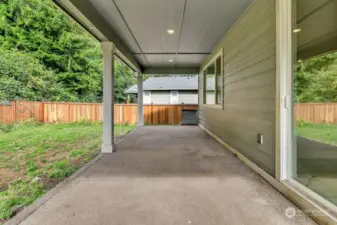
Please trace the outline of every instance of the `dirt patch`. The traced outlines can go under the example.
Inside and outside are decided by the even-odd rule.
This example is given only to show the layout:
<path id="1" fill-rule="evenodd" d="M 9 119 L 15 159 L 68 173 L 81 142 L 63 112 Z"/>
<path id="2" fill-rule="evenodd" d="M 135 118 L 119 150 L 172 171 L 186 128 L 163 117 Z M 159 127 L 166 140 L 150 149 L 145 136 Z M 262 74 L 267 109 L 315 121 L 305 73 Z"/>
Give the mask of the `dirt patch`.
<path id="1" fill-rule="evenodd" d="M 41 181 L 40 181 L 45 189 L 49 190 L 56 186 L 60 181 L 60 180 L 50 178 L 46 176 L 45 176 L 41 178 Z"/>
<path id="2" fill-rule="evenodd" d="M 7 189 L 8 184 L 12 181 L 18 179 L 20 177 L 20 173 L 18 172 L 13 171 L 8 168 L 0 168 L 0 191 Z"/>

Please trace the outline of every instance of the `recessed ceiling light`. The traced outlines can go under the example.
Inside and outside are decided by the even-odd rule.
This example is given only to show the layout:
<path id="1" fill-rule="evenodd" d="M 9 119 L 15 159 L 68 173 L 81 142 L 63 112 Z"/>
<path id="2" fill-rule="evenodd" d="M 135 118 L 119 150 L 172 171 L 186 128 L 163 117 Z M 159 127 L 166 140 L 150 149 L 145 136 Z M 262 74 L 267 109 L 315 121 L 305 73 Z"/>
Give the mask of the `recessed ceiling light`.
<path id="1" fill-rule="evenodd" d="M 172 35 L 173 34 L 175 33 L 175 30 L 171 29 L 167 29 L 167 33 Z"/>
<path id="2" fill-rule="evenodd" d="M 301 31 L 301 29 L 299 28 L 297 28 L 292 31 L 295 33 L 297 33 Z"/>
<path id="3" fill-rule="evenodd" d="M 170 62 L 173 62 L 173 60 L 171 59 L 167 60 Z"/>

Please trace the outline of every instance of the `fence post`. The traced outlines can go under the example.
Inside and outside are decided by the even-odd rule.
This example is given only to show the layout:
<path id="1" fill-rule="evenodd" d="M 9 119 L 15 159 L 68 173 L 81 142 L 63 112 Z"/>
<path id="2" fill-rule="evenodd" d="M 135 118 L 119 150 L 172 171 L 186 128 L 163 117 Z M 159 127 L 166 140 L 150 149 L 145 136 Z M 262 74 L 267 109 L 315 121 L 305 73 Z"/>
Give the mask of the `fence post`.
<path id="1" fill-rule="evenodd" d="M 14 120 L 10 122 L 15 122 L 16 120 L 16 100 L 14 100 L 12 106 L 12 116 L 13 114 L 12 118 Z"/>
<path id="2" fill-rule="evenodd" d="M 44 122 L 44 102 L 41 102 L 40 105 L 40 114 L 39 118 L 40 122 Z"/>

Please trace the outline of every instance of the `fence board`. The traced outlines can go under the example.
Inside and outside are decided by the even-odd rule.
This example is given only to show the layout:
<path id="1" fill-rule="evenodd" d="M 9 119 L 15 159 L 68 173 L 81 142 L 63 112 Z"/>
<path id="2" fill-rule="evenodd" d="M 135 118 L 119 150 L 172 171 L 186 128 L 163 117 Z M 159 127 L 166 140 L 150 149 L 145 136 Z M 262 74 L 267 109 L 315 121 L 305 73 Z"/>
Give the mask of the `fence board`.
<path id="1" fill-rule="evenodd" d="M 337 103 L 306 103 L 304 104 L 296 104 L 294 109 L 295 119 L 297 121 L 301 120 L 313 122 L 311 123 L 337 123 Z"/>
<path id="2" fill-rule="evenodd" d="M 79 103 L 57 102 L 39 102 L 19 101 L 15 101 L 10 105 L 0 105 L 0 122 L 5 124 L 12 123 L 16 121 L 25 120 L 32 118 L 46 123 L 63 122 L 73 122 L 82 120 L 97 121 L 102 121 L 103 117 L 103 111 L 101 103 Z M 198 105 L 144 105 L 144 120 L 145 124 L 155 125 L 166 124 L 176 125 L 181 123 L 181 109 L 198 109 Z M 114 120 L 115 124 L 136 124 L 138 117 L 138 109 L 137 104 L 115 104 L 114 109 Z"/>
<path id="3" fill-rule="evenodd" d="M 10 105 L 0 105 L 0 122 L 7 124 L 15 121 L 26 120 L 30 118 L 36 119 L 42 122 L 51 123 L 59 121 L 62 122 L 72 122 L 81 120 L 102 121 L 103 117 L 102 105 L 98 103 L 76 103 L 54 102 L 41 102 L 15 101 Z M 337 103 L 308 103 L 304 104 L 296 104 L 294 108 L 294 116 L 296 121 L 302 120 L 306 121 L 310 121 L 314 123 L 333 123 L 337 124 Z M 164 124 L 172 124 L 176 125 L 181 123 L 181 109 L 198 109 L 198 105 L 144 105 L 144 120 L 145 124 L 157 125 Z M 114 120 L 116 124 L 136 124 L 137 122 L 138 113 L 137 104 L 116 104 L 114 110 Z"/>

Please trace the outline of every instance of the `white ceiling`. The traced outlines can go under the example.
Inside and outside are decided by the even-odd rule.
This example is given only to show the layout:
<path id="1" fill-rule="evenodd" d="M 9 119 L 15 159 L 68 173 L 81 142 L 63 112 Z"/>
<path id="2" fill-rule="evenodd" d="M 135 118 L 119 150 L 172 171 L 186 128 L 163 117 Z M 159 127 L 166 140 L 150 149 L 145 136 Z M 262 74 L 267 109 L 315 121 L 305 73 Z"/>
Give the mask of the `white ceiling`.
<path id="1" fill-rule="evenodd" d="M 142 67 L 198 67 L 202 61 L 212 50 L 220 39 L 225 35 L 251 3 L 254 0 L 81 0 L 88 1 L 124 43 Z M 169 28 L 174 29 L 175 33 L 171 36 L 166 32 Z M 168 61 L 173 59 L 173 63 Z"/>

